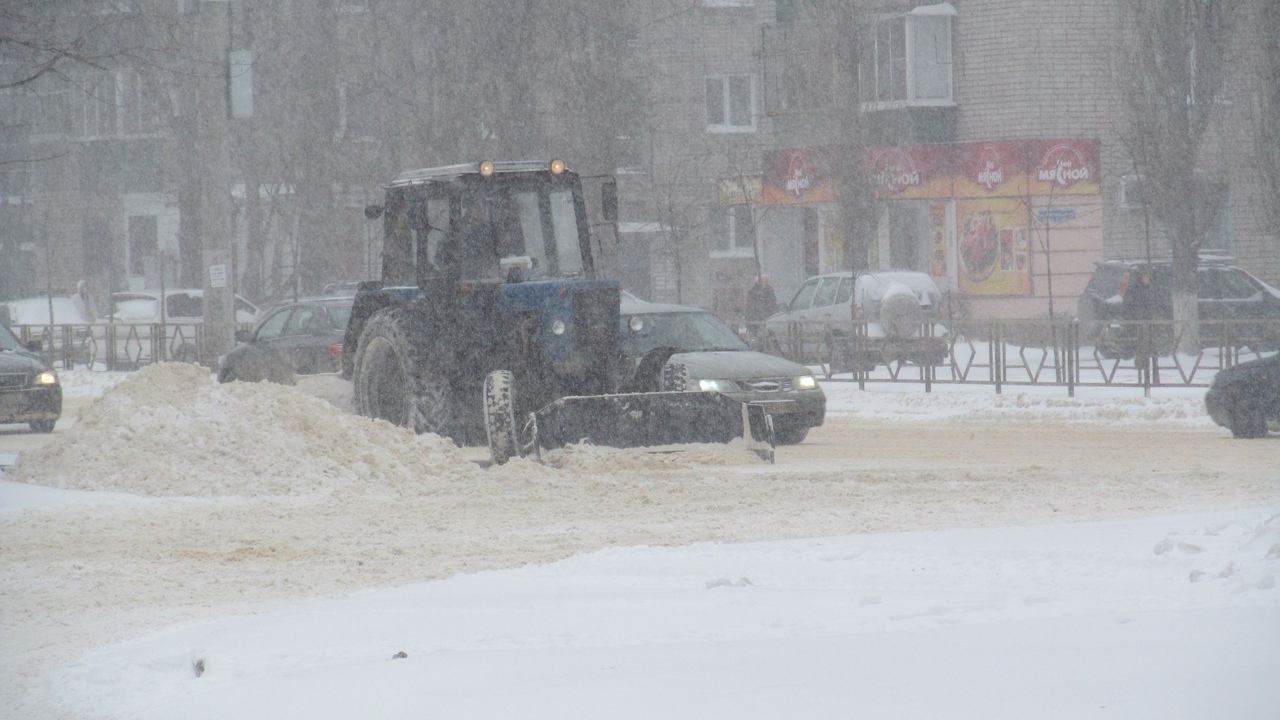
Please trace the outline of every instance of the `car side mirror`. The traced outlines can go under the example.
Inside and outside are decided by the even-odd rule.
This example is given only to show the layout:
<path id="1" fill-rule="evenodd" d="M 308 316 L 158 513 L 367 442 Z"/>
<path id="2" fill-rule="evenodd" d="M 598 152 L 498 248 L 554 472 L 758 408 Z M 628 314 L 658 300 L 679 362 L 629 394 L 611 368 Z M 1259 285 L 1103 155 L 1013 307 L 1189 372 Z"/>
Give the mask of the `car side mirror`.
<path id="1" fill-rule="evenodd" d="M 384 211 L 384 206 L 375 204 L 365 205 L 364 214 L 367 220 L 372 220 L 376 219 L 382 215 Z"/>
<path id="2" fill-rule="evenodd" d="M 43 344 L 41 340 L 32 340 L 27 342 L 25 346 L 27 350 L 38 353 L 42 351 Z"/>
<path id="3" fill-rule="evenodd" d="M 237 330 L 234 335 L 234 338 L 237 343 L 249 343 L 252 338 L 252 333 L 247 330 Z"/>

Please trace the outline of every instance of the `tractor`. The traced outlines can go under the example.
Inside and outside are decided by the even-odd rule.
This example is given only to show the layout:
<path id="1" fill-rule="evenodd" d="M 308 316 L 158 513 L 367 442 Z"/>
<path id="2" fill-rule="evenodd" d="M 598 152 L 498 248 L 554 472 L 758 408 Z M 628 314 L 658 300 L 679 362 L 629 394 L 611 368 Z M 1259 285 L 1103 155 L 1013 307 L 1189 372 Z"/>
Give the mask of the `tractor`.
<path id="1" fill-rule="evenodd" d="M 759 453 L 772 452 L 769 417 L 714 393 L 690 392 L 663 380 L 665 361 L 675 349 L 656 353 L 634 369 L 621 353 L 620 283 L 599 277 L 593 256 L 582 179 L 560 160 L 548 162 L 480 162 L 406 171 L 386 187 L 384 204 L 366 207 L 366 218 L 383 220 L 384 238 L 382 280 L 360 283 L 344 338 L 343 373 L 352 379 L 356 411 L 365 416 L 451 438 L 460 445 L 488 445 L 493 463 L 581 440 L 622 447 L 689 442 L 723 442 L 745 434 Z M 616 186 L 610 177 L 601 184 L 601 214 L 609 221 L 617 220 Z"/>

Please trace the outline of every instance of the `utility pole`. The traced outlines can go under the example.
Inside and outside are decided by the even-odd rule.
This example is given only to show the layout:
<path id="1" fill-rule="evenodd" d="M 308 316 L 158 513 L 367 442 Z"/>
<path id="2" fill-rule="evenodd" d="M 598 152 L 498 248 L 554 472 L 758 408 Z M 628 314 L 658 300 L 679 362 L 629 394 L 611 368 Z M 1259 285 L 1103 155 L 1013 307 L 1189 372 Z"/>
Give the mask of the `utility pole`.
<path id="1" fill-rule="evenodd" d="M 231 180 L 228 138 L 229 112 L 229 81 L 230 3 L 226 0 L 200 0 L 198 23 L 203 70 L 199 82 L 197 145 L 203 177 L 200 207 L 204 290 L 204 354 L 200 361 L 211 368 L 219 357 L 234 347 L 233 275 L 232 256 L 233 229 L 231 225 Z"/>

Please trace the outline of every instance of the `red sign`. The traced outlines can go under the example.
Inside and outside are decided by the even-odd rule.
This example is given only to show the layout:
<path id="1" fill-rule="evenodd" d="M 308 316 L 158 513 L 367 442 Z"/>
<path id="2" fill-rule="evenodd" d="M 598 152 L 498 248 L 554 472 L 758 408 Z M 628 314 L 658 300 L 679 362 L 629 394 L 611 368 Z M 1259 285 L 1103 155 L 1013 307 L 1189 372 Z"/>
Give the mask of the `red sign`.
<path id="1" fill-rule="evenodd" d="M 1029 181 L 1032 194 L 1039 195 L 1068 194 L 1091 194 L 1100 192 L 1100 143 L 1095 140 L 1064 140 L 1060 141 L 1042 141 L 1039 159 L 1030 174 Z"/>
<path id="2" fill-rule="evenodd" d="M 834 182 L 830 169 L 824 159 L 823 150 L 816 148 L 802 148 L 775 151 L 766 153 L 761 202 L 767 205 L 830 202 L 835 199 Z"/>

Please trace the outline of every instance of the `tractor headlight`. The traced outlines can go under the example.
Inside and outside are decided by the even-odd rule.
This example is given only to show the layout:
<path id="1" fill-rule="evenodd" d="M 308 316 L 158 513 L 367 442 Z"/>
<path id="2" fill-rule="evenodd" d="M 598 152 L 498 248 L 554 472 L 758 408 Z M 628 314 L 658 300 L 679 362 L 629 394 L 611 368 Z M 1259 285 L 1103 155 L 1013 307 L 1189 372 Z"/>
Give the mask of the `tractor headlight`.
<path id="1" fill-rule="evenodd" d="M 817 388 L 817 382 L 814 376 L 810 375 L 803 376 L 800 376 L 794 379 L 794 387 L 798 390 L 812 390 Z"/>
<path id="2" fill-rule="evenodd" d="M 486 160 L 479 163 L 479 172 L 482 177 L 490 177 L 494 171 L 494 162 Z"/>
<path id="3" fill-rule="evenodd" d="M 698 384 L 700 390 L 706 392 L 713 392 L 724 393 L 732 391 L 734 388 L 732 382 L 727 380 L 699 379 Z"/>
<path id="4" fill-rule="evenodd" d="M 628 324 L 631 331 L 637 333 L 644 329 L 645 325 L 644 319 L 640 316 L 632 316 L 630 319 Z"/>
<path id="5" fill-rule="evenodd" d="M 550 172 L 555 175 L 560 175 L 567 169 L 564 161 L 560 159 L 553 159 L 549 165 Z"/>
<path id="6" fill-rule="evenodd" d="M 51 370 L 45 370 L 38 374 L 35 379 L 35 384 L 47 386 L 50 385 L 56 385 L 58 381 L 56 374 Z"/>
<path id="7" fill-rule="evenodd" d="M 550 327 L 552 334 L 559 336 L 565 334 L 567 327 L 563 320 L 557 319 L 552 322 Z"/>

